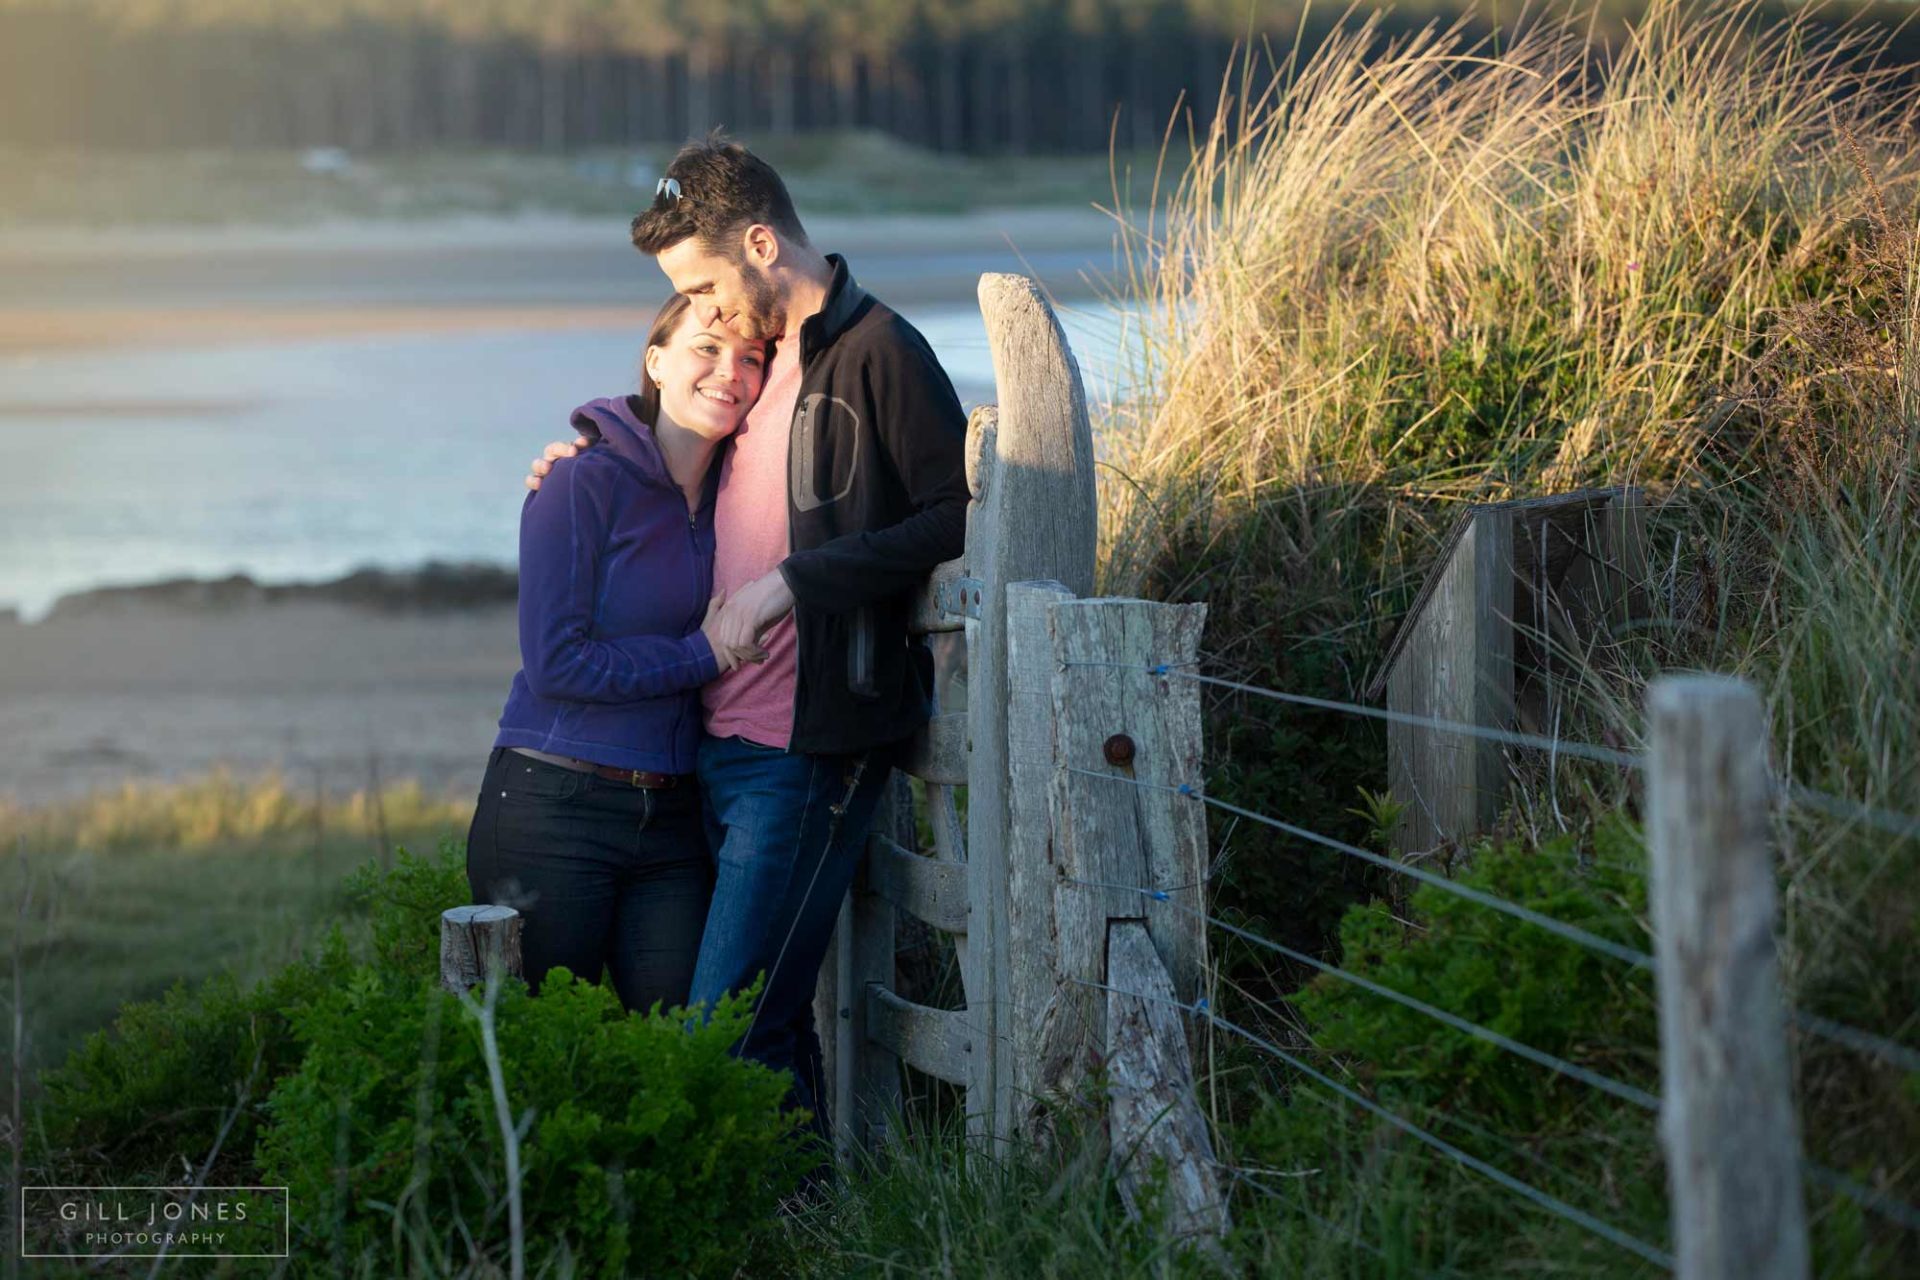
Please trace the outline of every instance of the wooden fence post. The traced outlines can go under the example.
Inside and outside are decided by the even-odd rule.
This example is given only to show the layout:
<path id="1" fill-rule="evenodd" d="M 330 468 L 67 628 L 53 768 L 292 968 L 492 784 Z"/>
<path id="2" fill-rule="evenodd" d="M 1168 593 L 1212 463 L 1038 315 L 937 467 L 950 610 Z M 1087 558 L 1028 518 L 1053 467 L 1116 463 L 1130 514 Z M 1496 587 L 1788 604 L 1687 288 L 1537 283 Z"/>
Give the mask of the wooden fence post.
<path id="1" fill-rule="evenodd" d="M 1051 606 L 1076 597 L 1058 582 L 1020 582 L 1007 587 L 1008 696 L 1007 711 L 1009 823 L 1006 850 L 1008 983 L 1012 1133 L 1031 1138 L 1043 1120 L 1045 1090 L 1064 1070 L 1049 1055 L 1066 1051 L 1042 1033 L 1054 1016 L 1059 949 L 1055 911 L 1056 869 L 1051 794 L 1057 762 L 1052 682 L 1053 642 L 1049 627 Z"/>
<path id="2" fill-rule="evenodd" d="M 1204 784 L 1199 686 L 1149 668 L 1189 669 L 1197 660 L 1206 607 L 1114 599 L 1072 600 L 1051 584 L 1026 584 L 1009 591 L 1012 688 L 1046 678 L 1052 733 L 1022 734 L 1017 785 L 1037 770 L 1023 763 L 1051 739 L 1047 836 L 1017 838 L 1009 846 L 1014 901 L 1010 938 L 1039 960 L 1014 969 L 1024 988 L 1014 994 L 1013 1046 L 1023 1093 L 1016 1119 L 1028 1134 L 1044 1131 L 1049 1103 L 1076 1098 L 1090 1072 L 1104 1066 L 1109 1090 L 1108 1133 L 1130 1207 L 1157 1164 L 1165 1165 L 1175 1231 L 1216 1240 L 1228 1223 L 1205 1120 L 1195 1099 L 1191 1055 L 1175 1002 L 1189 1005 L 1201 997 L 1206 963 L 1205 900 L 1208 848 L 1205 812 L 1195 795 Z M 1045 612 L 1047 646 L 1039 648 L 1039 613 Z M 1024 809 L 1015 808 L 1016 836 Z"/>
<path id="3" fill-rule="evenodd" d="M 441 916 L 440 965 L 442 987 L 449 991 L 462 994 L 485 979 L 490 964 L 498 961 L 509 975 L 523 976 L 521 941 L 524 919 L 514 908 L 499 905 L 473 904 L 446 909 Z"/>
<path id="4" fill-rule="evenodd" d="M 967 574 L 976 583 L 978 623 L 969 625 L 969 737 L 967 848 L 970 912 L 963 962 L 970 1043 L 967 1110 L 972 1133 L 1002 1140 L 1012 1131 L 1015 1072 L 1008 1019 L 1007 850 L 1011 807 L 1008 788 L 1006 587 L 1011 582 L 1049 578 L 1080 594 L 1092 591 L 1096 551 L 1096 510 L 1091 429 L 1081 376 L 1058 321 L 1034 281 L 1018 275 L 987 274 L 980 279 L 979 297 L 996 373 L 998 412 L 993 431 L 977 437 L 991 448 L 991 459 L 969 457 L 970 478 L 978 478 L 965 558 Z"/>
<path id="5" fill-rule="evenodd" d="M 1652 909 L 1659 974 L 1663 1133 L 1669 1172 L 1677 1275 L 1683 1280 L 1805 1280 L 1809 1273 L 1800 1155 L 1774 941 L 1775 892 L 1768 832 L 1770 785 L 1767 724 L 1758 695 L 1744 682 L 1722 677 L 1675 676 L 1656 679 L 1649 693 L 1648 824 L 1652 865 Z"/>

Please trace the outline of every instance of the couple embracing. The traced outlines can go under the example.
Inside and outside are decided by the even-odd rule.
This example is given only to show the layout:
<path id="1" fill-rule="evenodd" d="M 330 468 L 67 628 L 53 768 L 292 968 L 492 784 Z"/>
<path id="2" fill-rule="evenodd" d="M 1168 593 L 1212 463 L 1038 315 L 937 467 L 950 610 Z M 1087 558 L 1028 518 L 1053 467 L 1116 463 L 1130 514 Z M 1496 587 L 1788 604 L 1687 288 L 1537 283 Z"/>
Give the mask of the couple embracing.
<path id="1" fill-rule="evenodd" d="M 681 149 L 632 231 L 635 246 L 655 258 L 676 291 L 649 331 L 639 394 L 586 403 L 572 416 L 579 438 L 536 462 L 521 522 L 519 625 L 523 664 L 507 699 L 468 840 L 468 877 L 476 900 L 522 910 L 524 968 L 532 987 L 555 965 L 595 982 L 604 967 L 628 1009 L 713 1002 L 766 978 L 742 1054 L 794 1074 L 793 1100 L 828 1131 L 811 1000 L 816 976 L 896 755 L 930 713 L 932 655 L 907 629 L 910 596 L 937 564 L 963 551 L 965 418 L 953 388 L 921 334 L 855 283 L 844 260 L 813 247 L 776 172 L 744 148 L 717 134 Z"/>

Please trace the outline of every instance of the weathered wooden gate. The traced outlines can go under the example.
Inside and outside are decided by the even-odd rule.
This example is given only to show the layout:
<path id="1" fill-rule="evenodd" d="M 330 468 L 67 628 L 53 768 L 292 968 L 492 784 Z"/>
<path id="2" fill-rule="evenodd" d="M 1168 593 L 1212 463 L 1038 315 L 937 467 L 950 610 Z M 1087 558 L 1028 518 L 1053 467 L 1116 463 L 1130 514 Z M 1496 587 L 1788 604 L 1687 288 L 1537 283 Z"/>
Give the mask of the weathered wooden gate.
<path id="1" fill-rule="evenodd" d="M 1041 1134 L 1054 1103 L 1077 1093 L 1093 1063 L 1107 1063 L 1117 1148 L 1165 1159 L 1189 1230 L 1217 1233 L 1224 1220 L 1205 1124 L 1193 1101 L 1187 1035 L 1173 1003 L 1202 995 L 1206 834 L 1202 808 L 1175 790 L 1201 777 L 1198 688 L 1149 675 L 1149 664 L 1195 660 L 1205 608 L 1092 598 L 1097 533 L 1092 435 L 1081 375 L 1055 314 L 1028 278 L 988 274 L 978 289 L 996 372 L 998 404 L 977 409 L 968 427 L 967 474 L 971 493 L 964 555 L 934 573 L 914 615 L 914 630 L 937 639 L 942 704 L 900 772 L 921 780 L 932 853 L 918 851 L 911 786 L 897 776 L 821 973 L 815 1001 L 842 1152 L 876 1143 L 900 1101 L 901 1063 L 965 1089 L 969 1131 L 988 1143 Z M 904 1000 L 895 990 L 895 926 L 902 911 L 955 939 L 965 1005 L 942 1010 Z M 1167 992 L 1160 1005 L 1110 990 Z"/>

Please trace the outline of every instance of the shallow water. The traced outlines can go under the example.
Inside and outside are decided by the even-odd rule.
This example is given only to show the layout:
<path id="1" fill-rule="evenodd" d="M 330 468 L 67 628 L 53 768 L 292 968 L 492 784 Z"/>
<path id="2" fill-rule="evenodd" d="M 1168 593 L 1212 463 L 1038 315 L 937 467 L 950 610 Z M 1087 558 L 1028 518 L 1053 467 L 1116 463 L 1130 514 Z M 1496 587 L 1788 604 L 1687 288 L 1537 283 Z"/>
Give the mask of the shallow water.
<path id="1" fill-rule="evenodd" d="M 584 399 L 633 389 L 637 335 L 629 330 L 444 332 L 272 343 L 0 355 L 0 605 L 37 618 L 62 594 L 101 585 L 242 572 L 269 581 L 325 579 L 366 564 L 403 569 L 430 559 L 513 562 L 526 462 L 549 440 L 565 436 L 568 411 Z M 978 309 L 962 304 L 902 308 L 927 336 L 968 406 L 993 399 L 991 362 Z M 1112 394 L 1120 322 L 1099 303 L 1066 308 L 1063 320 L 1094 401 Z"/>

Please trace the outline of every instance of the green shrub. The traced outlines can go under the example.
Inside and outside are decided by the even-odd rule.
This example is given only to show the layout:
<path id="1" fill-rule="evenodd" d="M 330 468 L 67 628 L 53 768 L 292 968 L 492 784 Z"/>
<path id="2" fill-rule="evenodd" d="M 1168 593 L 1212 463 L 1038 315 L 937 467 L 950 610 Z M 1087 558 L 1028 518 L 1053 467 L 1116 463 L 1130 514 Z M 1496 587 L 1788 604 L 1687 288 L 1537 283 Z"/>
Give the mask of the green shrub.
<path id="1" fill-rule="evenodd" d="M 1411 925 L 1378 901 L 1350 909 L 1340 927 L 1342 966 L 1379 983 L 1535 1048 L 1654 1092 L 1658 1086 L 1658 1040 L 1651 974 L 1438 888 L 1423 886 L 1411 896 Z M 1320 1049 L 1352 1059 L 1381 1092 L 1403 1102 L 1457 1107 L 1502 1130 L 1537 1134 L 1573 1117 L 1593 1089 L 1329 974 L 1293 997 Z M 1583 852 L 1574 836 L 1558 836 L 1535 846 L 1523 840 L 1483 844 L 1456 877 L 1458 882 L 1629 947 L 1651 949 L 1645 926 L 1644 854 L 1638 832 L 1622 820 L 1603 822 Z"/>
<path id="2" fill-rule="evenodd" d="M 71 1154 L 94 1152 L 112 1157 L 116 1168 L 155 1170 L 204 1159 L 229 1112 L 235 1112 L 227 1149 L 244 1151 L 255 1133 L 260 1105 L 276 1080 L 297 1066 L 300 1052 L 287 1013 L 337 981 L 351 965 L 343 935 L 335 929 L 318 955 L 295 962 L 267 981 L 244 990 L 230 972 L 218 974 L 193 988 L 179 982 L 160 999 L 126 1004 L 110 1028 L 93 1033 L 60 1066 L 44 1073 L 40 1120 L 46 1140 L 56 1150 Z"/>
<path id="3" fill-rule="evenodd" d="M 1267 1095 L 1236 1135 L 1242 1164 L 1312 1173 L 1260 1198 L 1241 1234 L 1249 1257 L 1312 1253 L 1314 1274 L 1345 1274 L 1364 1257 L 1380 1265 L 1353 1274 L 1403 1275 L 1445 1266 L 1477 1275 L 1498 1265 L 1566 1264 L 1577 1275 L 1650 1275 L 1644 1261 L 1557 1218 L 1532 1210 L 1510 1193 L 1307 1079 L 1284 1073 L 1285 1090 Z M 1341 979 L 1325 974 L 1291 997 L 1315 1050 L 1332 1058 L 1330 1074 L 1436 1136 L 1657 1246 L 1665 1240 L 1665 1205 L 1653 1114 Z M 1433 887 L 1421 887 L 1398 913 L 1380 902 L 1353 907 L 1340 924 L 1341 966 L 1361 977 L 1623 1082 L 1656 1092 L 1658 1041 L 1651 975 L 1533 926 Z M 1647 949 L 1643 848 L 1636 828 L 1614 818 L 1589 836 L 1491 842 L 1474 850 L 1456 880 L 1624 945 Z"/>
<path id="4" fill-rule="evenodd" d="M 555 970 L 535 1000 L 517 980 L 502 984 L 494 1009 L 504 1087 L 518 1125 L 528 1264 L 593 1275 L 701 1274 L 729 1270 L 750 1230 L 771 1218 L 780 1196 L 794 1185 L 805 1159 L 797 1115 L 781 1113 L 787 1077 L 729 1054 L 751 1017 L 747 996 L 724 1002 L 709 1024 L 690 1031 L 677 1015 L 628 1016 L 613 992 Z M 307 1052 L 299 1069 L 276 1088 L 258 1155 L 263 1179 L 290 1187 L 297 1214 L 294 1255 L 315 1274 L 373 1265 L 375 1274 L 442 1274 L 488 1259 L 503 1264 L 510 1248 L 504 1150 L 476 1017 L 433 982 L 368 966 L 299 1012 L 294 1021 Z"/>

